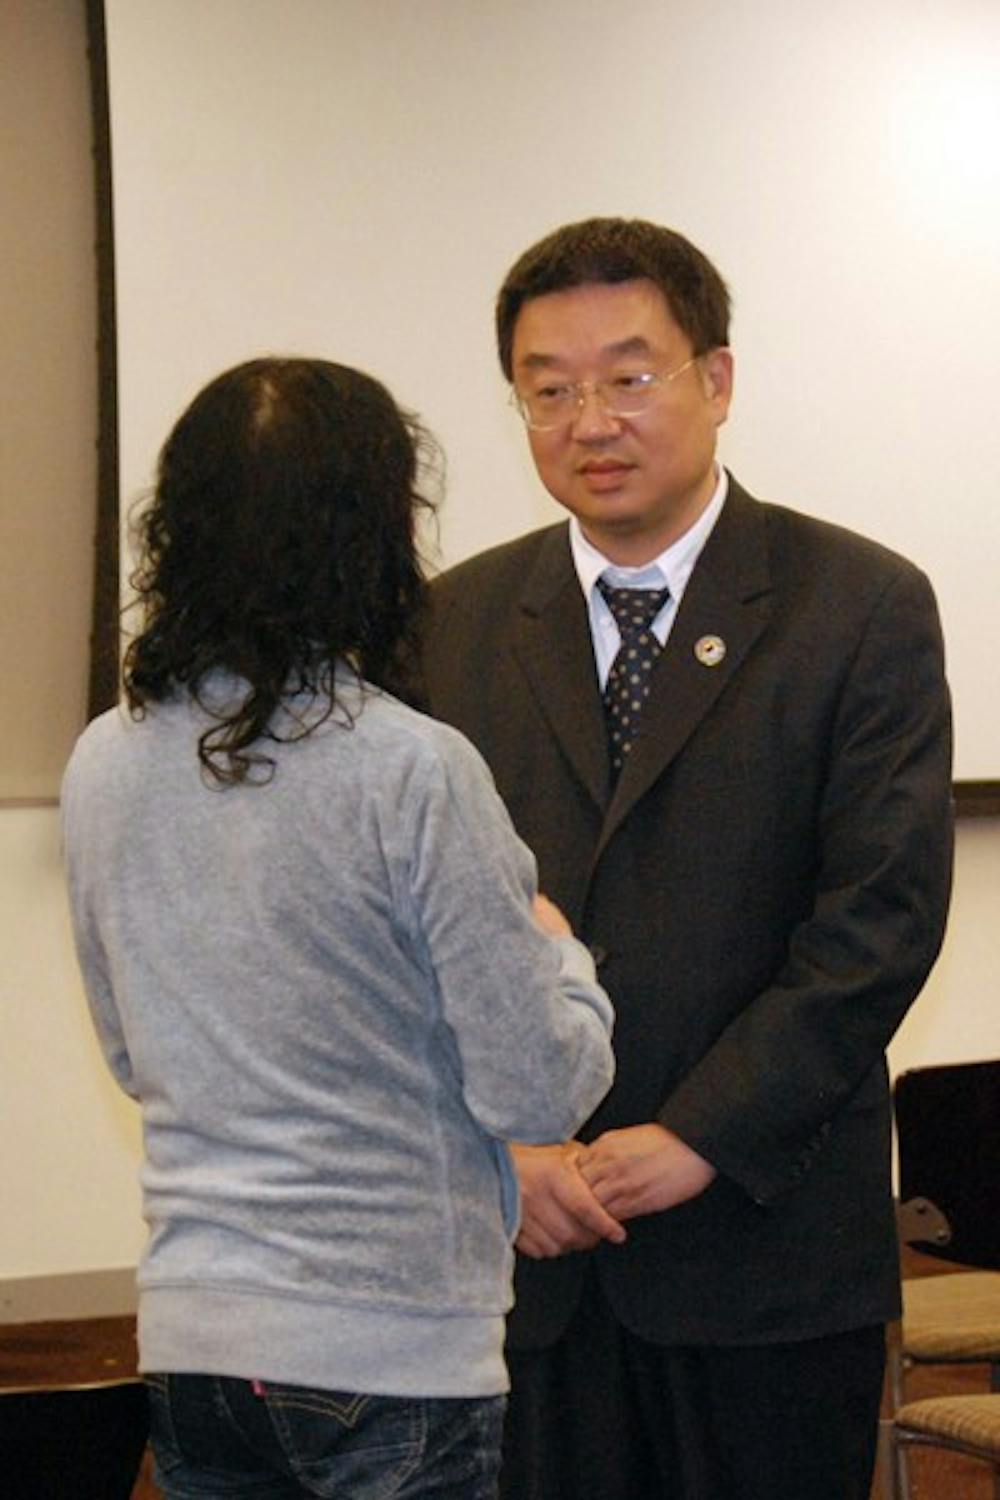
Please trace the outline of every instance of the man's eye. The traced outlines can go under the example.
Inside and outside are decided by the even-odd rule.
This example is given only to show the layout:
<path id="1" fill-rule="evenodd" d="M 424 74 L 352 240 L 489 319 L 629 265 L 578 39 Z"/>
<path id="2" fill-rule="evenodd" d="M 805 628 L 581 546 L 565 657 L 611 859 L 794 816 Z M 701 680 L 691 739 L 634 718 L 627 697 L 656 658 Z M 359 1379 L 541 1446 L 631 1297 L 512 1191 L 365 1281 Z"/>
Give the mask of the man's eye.
<path id="1" fill-rule="evenodd" d="M 554 405 L 564 403 L 572 398 L 572 388 L 565 384 L 558 385 L 552 384 L 538 388 L 534 394 L 534 399 L 548 405 Z"/>
<path id="2" fill-rule="evenodd" d="M 633 392 L 647 389 L 655 382 L 655 376 L 650 372 L 643 371 L 617 374 L 613 376 L 610 383 L 614 389 L 629 392 Z"/>

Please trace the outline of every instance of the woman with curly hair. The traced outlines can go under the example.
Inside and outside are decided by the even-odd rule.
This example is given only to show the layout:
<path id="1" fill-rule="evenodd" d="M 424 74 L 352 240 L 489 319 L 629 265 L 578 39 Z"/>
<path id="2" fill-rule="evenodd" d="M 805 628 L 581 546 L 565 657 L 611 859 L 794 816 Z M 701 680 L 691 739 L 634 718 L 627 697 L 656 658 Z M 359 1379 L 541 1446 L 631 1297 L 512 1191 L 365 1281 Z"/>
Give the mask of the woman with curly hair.
<path id="1" fill-rule="evenodd" d="M 610 1009 L 587 952 L 536 890 L 534 860 L 516 837 L 479 756 L 460 735 L 401 704 L 383 685 L 414 637 L 423 595 L 414 524 L 428 503 L 417 484 L 432 441 L 370 376 L 323 360 L 266 358 L 245 363 L 210 382 L 181 417 L 163 448 L 154 495 L 139 524 L 142 555 L 134 580 L 144 619 L 124 659 L 126 709 L 106 713 L 81 736 L 64 778 L 64 842 L 77 948 L 95 1024 L 113 1075 L 143 1108 L 143 1203 L 150 1234 L 140 1269 L 140 1367 L 148 1384 L 158 1479 L 168 1500 L 244 1495 L 266 1500 L 305 1495 L 480 1500 L 494 1496 L 505 1380 L 502 1346 L 518 1208 L 506 1141 L 562 1142 L 594 1108 L 611 1082 Z"/>

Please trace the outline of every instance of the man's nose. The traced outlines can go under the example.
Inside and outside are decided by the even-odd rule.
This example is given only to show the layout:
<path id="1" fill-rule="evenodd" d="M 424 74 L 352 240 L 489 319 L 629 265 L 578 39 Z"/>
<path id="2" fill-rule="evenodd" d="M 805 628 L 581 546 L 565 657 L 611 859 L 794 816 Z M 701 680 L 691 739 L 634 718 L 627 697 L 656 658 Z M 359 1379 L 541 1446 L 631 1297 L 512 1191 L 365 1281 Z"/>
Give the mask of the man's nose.
<path id="1" fill-rule="evenodd" d="M 608 409 L 597 385 L 589 382 L 581 382 L 577 389 L 577 406 L 572 422 L 573 436 L 584 441 L 593 441 L 615 435 L 620 429 L 620 419 Z"/>

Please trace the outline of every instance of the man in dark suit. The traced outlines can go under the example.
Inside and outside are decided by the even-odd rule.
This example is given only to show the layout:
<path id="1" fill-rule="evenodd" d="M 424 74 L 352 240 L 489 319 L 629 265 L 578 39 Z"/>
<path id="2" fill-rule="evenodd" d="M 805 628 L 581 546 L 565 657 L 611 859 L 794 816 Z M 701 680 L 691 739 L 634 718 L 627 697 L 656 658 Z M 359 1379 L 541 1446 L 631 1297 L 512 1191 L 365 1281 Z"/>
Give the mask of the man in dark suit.
<path id="1" fill-rule="evenodd" d="M 682 236 L 643 221 L 591 220 L 556 231 L 517 261 L 498 296 L 499 350 L 542 482 L 572 518 L 474 558 L 437 580 L 425 662 L 428 707 L 469 734 L 490 763 L 515 824 L 538 857 L 541 883 L 594 949 L 616 1008 L 617 1082 L 578 1140 L 556 1147 L 515 1147 L 523 1199 L 516 1305 L 508 1328 L 511 1387 L 504 1493 L 521 1500 L 866 1500 L 873 1459 L 886 1321 L 898 1313 L 898 1276 L 889 1170 L 890 1113 L 883 1049 L 926 978 L 941 941 L 949 894 L 951 845 L 949 705 L 936 606 L 926 577 L 904 559 L 857 535 L 750 497 L 715 461 L 732 389 L 727 290 L 712 264 Z"/>

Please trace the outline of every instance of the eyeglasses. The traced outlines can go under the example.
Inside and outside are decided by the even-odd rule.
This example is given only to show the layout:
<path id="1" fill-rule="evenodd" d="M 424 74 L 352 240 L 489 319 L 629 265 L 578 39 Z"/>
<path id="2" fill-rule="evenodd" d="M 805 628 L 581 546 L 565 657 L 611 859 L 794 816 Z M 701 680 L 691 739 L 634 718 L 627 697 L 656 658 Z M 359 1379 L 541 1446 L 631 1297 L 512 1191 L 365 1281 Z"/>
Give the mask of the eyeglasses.
<path id="1" fill-rule="evenodd" d="M 510 401 L 529 428 L 535 431 L 550 431 L 569 424 L 583 407 L 588 392 L 592 392 L 606 414 L 614 418 L 626 418 L 639 416 L 656 404 L 663 388 L 695 364 L 700 356 L 693 356 L 673 370 L 663 373 L 650 370 L 626 371 L 595 381 L 548 381 L 526 391 L 511 390 Z"/>

